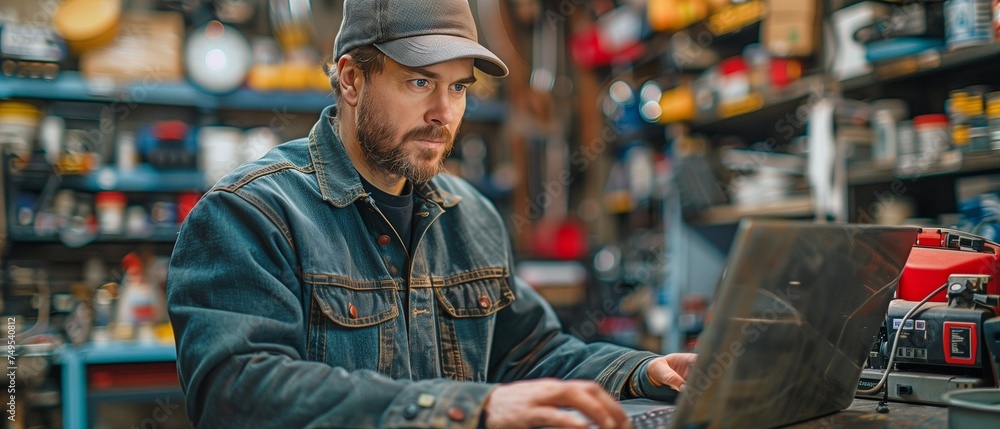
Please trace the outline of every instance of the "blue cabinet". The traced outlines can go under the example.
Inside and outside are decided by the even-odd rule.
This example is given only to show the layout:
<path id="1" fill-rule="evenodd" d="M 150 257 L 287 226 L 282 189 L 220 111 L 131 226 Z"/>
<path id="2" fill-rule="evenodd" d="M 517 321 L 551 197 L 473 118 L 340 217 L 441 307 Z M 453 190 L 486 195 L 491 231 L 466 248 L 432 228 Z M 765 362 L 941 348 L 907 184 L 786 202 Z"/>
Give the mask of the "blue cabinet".
<path id="1" fill-rule="evenodd" d="M 176 359 L 176 350 L 173 344 L 126 342 L 114 342 L 105 344 L 88 344 L 80 347 L 66 346 L 60 349 L 56 356 L 56 362 L 61 365 L 64 429 L 89 429 L 92 416 L 89 411 L 92 407 L 89 400 L 105 400 L 110 401 L 126 399 L 155 401 L 159 398 L 167 398 L 169 409 L 158 412 L 154 409 L 150 414 L 150 419 L 156 422 L 169 413 L 183 410 L 183 402 L 176 399 L 182 397 L 180 390 L 160 385 L 152 385 L 147 388 L 138 385 L 128 389 L 111 392 L 92 392 L 88 384 L 87 367 L 97 365 L 108 365 L 174 363 Z M 134 422 L 135 427 L 142 427 L 142 421 Z M 157 405 L 163 407 L 163 400 Z"/>

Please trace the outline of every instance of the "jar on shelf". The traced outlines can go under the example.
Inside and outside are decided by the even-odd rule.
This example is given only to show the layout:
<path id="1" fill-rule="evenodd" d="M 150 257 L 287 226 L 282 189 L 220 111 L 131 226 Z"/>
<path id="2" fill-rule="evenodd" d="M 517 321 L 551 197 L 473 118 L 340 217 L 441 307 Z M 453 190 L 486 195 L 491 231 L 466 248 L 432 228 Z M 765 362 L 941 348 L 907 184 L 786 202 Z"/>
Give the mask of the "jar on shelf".
<path id="1" fill-rule="evenodd" d="M 952 50 L 963 47 L 984 44 L 992 42 L 994 33 L 991 0 L 948 0 L 945 4 L 945 15 L 946 21 L 945 28 L 947 47 Z"/>
<path id="2" fill-rule="evenodd" d="M 990 139 L 990 145 L 993 150 L 1000 150 L 1000 91 L 987 94 L 986 108 Z"/>
<path id="3" fill-rule="evenodd" d="M 946 152 L 949 148 L 950 143 L 949 128 L 950 126 L 948 117 L 943 114 L 929 114 L 913 117 L 913 124 L 916 134 L 919 151 L 920 166 L 928 166 L 937 162 L 942 153 Z"/>
<path id="4" fill-rule="evenodd" d="M 95 199 L 96 212 L 98 220 L 99 233 L 109 235 L 119 235 L 124 232 L 125 220 L 126 196 L 121 192 L 107 191 L 107 192 L 97 192 Z"/>
<path id="5" fill-rule="evenodd" d="M 986 96 L 989 91 L 989 86 L 981 85 L 967 88 L 969 96 L 967 107 L 967 112 L 969 119 L 970 147 L 973 151 L 988 150 L 990 147 L 990 141 L 988 129 L 988 120 L 985 110 L 985 102 Z"/>
<path id="6" fill-rule="evenodd" d="M 11 101 L 1 101 L 0 106 L 0 150 L 12 153 L 20 160 L 21 165 L 26 164 L 33 150 L 33 143 L 36 139 L 39 123 L 42 116 L 40 111 L 34 106 L 27 103 Z"/>
<path id="7" fill-rule="evenodd" d="M 964 90 L 954 90 L 949 93 L 949 98 L 946 103 L 951 130 L 951 144 L 955 149 L 966 150 L 970 148 L 970 108 L 971 96 Z"/>

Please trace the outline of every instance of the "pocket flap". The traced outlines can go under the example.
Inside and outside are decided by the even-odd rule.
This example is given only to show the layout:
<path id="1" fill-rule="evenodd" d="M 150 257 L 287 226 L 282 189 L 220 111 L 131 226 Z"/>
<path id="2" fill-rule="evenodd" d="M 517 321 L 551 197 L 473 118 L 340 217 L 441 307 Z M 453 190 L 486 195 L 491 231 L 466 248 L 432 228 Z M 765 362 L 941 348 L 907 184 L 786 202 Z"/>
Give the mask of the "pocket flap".
<path id="1" fill-rule="evenodd" d="M 322 312 L 328 316 L 333 322 L 346 327 L 364 327 L 378 324 L 397 317 L 399 313 L 395 289 L 375 289 L 359 290 L 333 286 L 316 285 L 313 289 L 313 295 Z"/>
<path id="2" fill-rule="evenodd" d="M 499 277 L 483 278 L 461 283 L 434 288 L 435 294 L 443 307 L 451 316 L 460 318 L 471 317 L 480 317 L 492 314 L 509 305 L 514 299 L 514 295 L 504 278 Z"/>

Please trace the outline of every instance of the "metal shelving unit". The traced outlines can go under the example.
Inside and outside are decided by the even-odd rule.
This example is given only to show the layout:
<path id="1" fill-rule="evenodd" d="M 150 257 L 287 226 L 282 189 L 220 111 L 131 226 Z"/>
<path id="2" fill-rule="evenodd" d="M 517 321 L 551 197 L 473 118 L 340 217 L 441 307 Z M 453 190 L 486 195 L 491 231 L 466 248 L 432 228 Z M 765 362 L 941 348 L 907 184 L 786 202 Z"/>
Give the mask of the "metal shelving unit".
<path id="1" fill-rule="evenodd" d="M 824 77 L 820 75 L 809 75 L 783 88 L 772 91 L 766 94 L 758 94 L 759 102 L 752 108 L 726 115 L 721 115 L 718 111 L 700 115 L 691 122 L 692 129 L 699 131 L 711 131 L 715 133 L 728 133 L 739 134 L 749 132 L 756 134 L 761 134 L 773 131 L 767 128 L 774 125 L 774 121 L 767 119 L 780 118 L 785 113 L 792 111 L 799 105 L 811 97 L 818 97 L 823 95 L 825 86 Z"/>
<path id="2" fill-rule="evenodd" d="M 264 92 L 244 88 L 227 94 L 214 94 L 205 92 L 185 81 L 173 82 L 144 81 L 122 85 L 105 85 L 87 81 L 78 71 L 62 71 L 53 81 L 0 77 L 0 99 L 12 98 L 75 101 L 118 104 L 130 106 L 138 104 L 147 105 L 187 106 L 210 110 L 233 110 L 284 111 L 318 113 L 335 102 L 332 92 L 310 91 L 286 91 Z M 506 106 L 503 102 L 492 100 L 481 100 L 469 97 L 464 120 L 473 121 L 501 121 L 506 118 Z"/>
<path id="3" fill-rule="evenodd" d="M 873 184 L 890 182 L 897 179 L 918 179 L 923 177 L 984 172 L 1000 169 L 1000 156 L 989 152 L 964 154 L 960 152 L 956 152 L 950 157 L 954 160 L 946 165 L 939 164 L 909 171 L 903 171 L 892 168 L 876 168 L 858 165 L 849 169 L 848 176 L 848 182 L 849 186 L 858 185 Z"/>
<path id="4" fill-rule="evenodd" d="M 62 175 L 60 187 L 89 192 L 114 191 L 127 192 L 183 192 L 187 191 L 202 192 L 208 189 L 211 184 L 207 183 L 202 172 L 195 170 L 160 170 L 146 164 L 140 164 L 136 169 L 129 171 L 122 171 L 111 168 L 103 168 L 86 175 Z"/>
<path id="5" fill-rule="evenodd" d="M 781 90 L 739 103 L 728 111 L 715 109 L 700 114 L 688 123 L 692 131 L 714 136 L 737 135 L 755 139 L 775 132 L 778 126 L 788 125 L 789 134 L 802 132 L 812 100 L 832 96 L 843 96 L 857 99 L 902 98 L 899 93 L 925 98 L 922 106 L 931 112 L 919 111 L 915 115 L 944 111 L 942 89 L 972 84 L 995 84 L 996 64 L 1000 64 L 1000 42 L 952 50 L 932 51 L 873 64 L 871 73 L 840 81 L 828 71 L 820 70 Z M 745 217 L 813 218 L 816 210 L 813 199 L 807 195 L 776 202 L 751 206 L 723 205 L 709 207 L 695 217 L 686 219 L 677 203 L 665 210 L 664 221 L 670 232 L 667 245 L 671 252 L 671 277 L 666 283 L 675 315 L 681 312 L 679 300 L 684 295 L 714 291 L 715 278 L 707 279 L 721 271 L 726 254 L 720 243 L 733 226 Z M 882 167 L 869 163 L 852 163 L 847 172 L 845 194 L 872 192 L 897 180 L 914 181 L 927 178 L 920 186 L 909 186 L 910 192 L 928 194 L 950 185 L 953 177 L 968 176 L 1000 170 L 1000 151 L 974 153 L 955 153 L 932 166 L 910 171 L 901 171 L 893 167 Z M 665 352 L 680 351 L 684 333 L 676 329 L 664 336 Z M 857 1 L 824 2 L 825 14 Z M 852 198 L 844 207 L 861 204 Z M 933 181 L 933 191 L 921 186 Z M 938 91 L 933 96 L 929 95 L 931 89 Z M 957 81 L 949 78 L 961 76 Z"/>
<path id="6" fill-rule="evenodd" d="M 92 242 L 111 243 L 140 243 L 144 242 L 167 243 L 173 243 L 176 239 L 179 229 L 179 225 L 157 225 L 152 228 L 149 234 L 139 235 L 129 235 L 125 234 L 117 235 L 95 235 Z M 51 243 L 55 243 L 60 242 L 60 237 L 56 234 L 40 234 L 36 233 L 33 227 L 27 226 L 13 225 L 9 227 L 8 236 L 11 241 L 20 242 Z"/>
<path id="7" fill-rule="evenodd" d="M 992 43 L 967 47 L 951 51 L 929 51 L 921 54 L 899 58 L 875 64 L 872 72 L 864 75 L 848 79 L 840 82 L 840 89 L 845 92 L 850 92 L 877 85 L 882 85 L 904 79 L 920 77 L 926 75 L 947 72 L 984 61 L 1000 59 L 1000 43 Z"/>
<path id="8" fill-rule="evenodd" d="M 64 429 L 86 429 L 89 423 L 87 402 L 88 398 L 87 365 L 163 362 L 172 362 L 176 360 L 176 350 L 173 344 L 130 342 L 113 342 L 105 344 L 89 344 L 79 347 L 65 346 L 56 352 L 56 362 L 61 365 L 63 397 L 63 421 Z M 157 392 L 168 392 L 161 388 L 157 388 Z"/>

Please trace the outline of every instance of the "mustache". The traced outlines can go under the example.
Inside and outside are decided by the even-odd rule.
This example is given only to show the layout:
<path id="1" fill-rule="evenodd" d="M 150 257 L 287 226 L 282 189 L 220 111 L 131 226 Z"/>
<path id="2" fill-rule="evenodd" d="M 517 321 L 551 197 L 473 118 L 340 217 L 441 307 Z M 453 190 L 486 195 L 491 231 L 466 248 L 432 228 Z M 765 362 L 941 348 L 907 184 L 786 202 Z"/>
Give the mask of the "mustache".
<path id="1" fill-rule="evenodd" d="M 446 127 L 429 125 L 428 126 L 412 130 L 406 133 L 403 137 L 401 141 L 416 140 L 423 140 L 446 141 L 444 142 L 452 141 L 453 137 L 450 132 Z"/>

